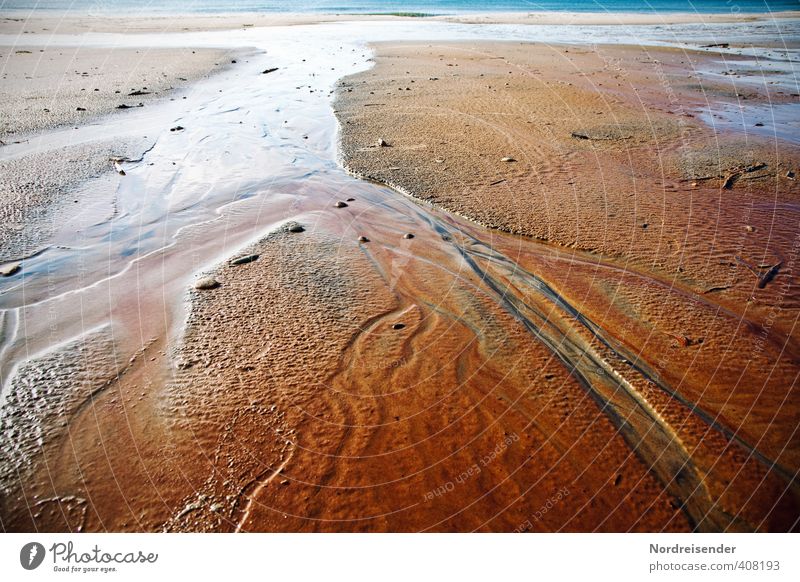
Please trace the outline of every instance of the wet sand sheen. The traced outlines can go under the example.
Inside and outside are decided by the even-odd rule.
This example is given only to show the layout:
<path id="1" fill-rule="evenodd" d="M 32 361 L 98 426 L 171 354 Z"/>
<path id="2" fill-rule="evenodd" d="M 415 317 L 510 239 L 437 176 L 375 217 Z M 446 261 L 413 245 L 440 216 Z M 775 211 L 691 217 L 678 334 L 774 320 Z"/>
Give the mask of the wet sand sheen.
<path id="1" fill-rule="evenodd" d="M 211 531 L 289 531 L 738 530 L 791 528 L 797 515 L 796 454 L 790 431 L 792 410 L 779 405 L 792 399 L 797 354 L 775 328 L 739 382 L 753 388 L 721 397 L 703 387 L 728 382 L 713 375 L 727 353 L 674 345 L 679 329 L 655 332 L 652 325 L 666 302 L 704 326 L 709 344 L 717 337 L 733 350 L 744 350 L 762 330 L 756 322 L 657 272 L 630 269 L 625 261 L 500 233 L 413 201 L 388 188 L 353 179 L 322 161 L 329 153 L 325 130 L 309 139 L 320 160 L 305 155 L 302 165 L 315 169 L 299 181 L 290 173 L 269 186 L 269 206 L 253 194 L 232 196 L 210 223 L 188 222 L 175 233 L 175 245 L 144 256 L 107 282 L 115 348 L 109 350 L 106 327 L 84 339 L 85 350 L 120 353 L 116 363 L 105 363 L 92 398 L 27 421 L 68 422 L 45 440 L 41 458 L 34 443 L 20 454 L 46 460 L 26 474 L 25 488 L 5 498 L 1 511 L 5 529 L 49 529 Z M 221 285 L 213 289 L 186 291 L 191 281 L 184 263 L 193 253 Z M 306 106 L 309 119 L 293 119 L 286 136 L 299 142 L 324 100 Z M 63 310 L 98 304 L 90 292 L 78 290 L 61 298 Z M 31 321 L 44 321 L 48 301 L 21 311 Z M 24 401 L 17 412 L 5 406 L 3 420 L 27 415 Z M 253 255 L 256 260 L 232 266 L 230 258 Z M 543 514 L 539 510 L 558 494 L 564 498 Z M 768 386 L 761 374 L 772 365 L 776 373 Z M 296 221 L 304 231 L 287 228 Z"/>

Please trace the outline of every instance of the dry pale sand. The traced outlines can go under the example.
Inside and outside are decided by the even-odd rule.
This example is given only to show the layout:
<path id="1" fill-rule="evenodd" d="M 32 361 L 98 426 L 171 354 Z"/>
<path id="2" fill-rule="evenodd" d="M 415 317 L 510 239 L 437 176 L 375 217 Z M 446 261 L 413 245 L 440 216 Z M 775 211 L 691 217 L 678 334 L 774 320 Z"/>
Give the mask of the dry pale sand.
<path id="1" fill-rule="evenodd" d="M 709 56 L 623 47 L 586 48 L 486 43 L 380 46 L 375 68 L 342 81 L 336 103 L 345 162 L 352 170 L 405 191 L 413 200 L 387 188 L 318 174 L 283 188 L 267 205 L 245 207 L 239 217 L 265 212 L 279 221 L 302 215 L 302 229 L 278 226 L 228 259 L 204 270 L 219 286 L 199 291 L 169 277 L 188 257 L 167 253 L 142 258 L 130 279 L 109 282 L 116 334 L 103 327 L 51 353 L 31 358 L 9 384 L 0 429 L 16 446 L 0 455 L 0 516 L 4 530 L 179 531 L 786 531 L 796 526 L 800 510 L 795 476 L 800 459 L 796 434 L 800 351 L 794 326 L 800 302 L 797 280 L 797 185 L 786 174 L 798 170 L 796 147 L 712 133 L 688 111 L 708 98 L 732 99 L 726 82 L 699 90 L 690 67 L 707 63 Z M 194 226 L 201 256 L 220 243 Z M 747 91 L 753 102 L 790 100 L 791 96 Z M 65 297 L 62 309 L 82 308 L 80 297 Z"/>
<path id="2" fill-rule="evenodd" d="M 43 48 L 18 46 L 0 48 L 0 145 L 37 139 L 46 130 L 85 124 L 105 115 L 125 116 L 129 108 L 147 107 L 156 100 L 178 95 L 193 82 L 227 66 L 237 54 L 215 49 L 155 49 Z M 115 172 L 111 157 L 137 159 L 153 142 L 143 135 L 131 140 L 71 145 L 55 150 L 0 161 L 0 262 L 26 257 L 38 251 L 50 233 L 79 210 L 77 196 L 66 195 L 88 179 Z"/>
<path id="3" fill-rule="evenodd" d="M 0 47 L 0 140 L 10 142 L 40 130 L 64 125 L 85 123 L 98 116 L 114 112 L 125 113 L 120 107 L 138 107 L 164 97 L 171 91 L 189 86 L 191 82 L 208 75 L 230 63 L 234 56 L 225 50 L 185 48 L 179 49 L 74 48 L 58 47 L 38 48 L 18 44 L 12 47 Z"/>

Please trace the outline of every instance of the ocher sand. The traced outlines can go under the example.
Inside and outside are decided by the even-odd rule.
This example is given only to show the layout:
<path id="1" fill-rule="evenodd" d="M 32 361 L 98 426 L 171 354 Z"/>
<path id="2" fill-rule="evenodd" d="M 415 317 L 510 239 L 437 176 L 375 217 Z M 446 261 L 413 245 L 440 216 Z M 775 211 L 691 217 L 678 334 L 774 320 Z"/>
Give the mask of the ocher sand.
<path id="1" fill-rule="evenodd" d="M 735 102 L 739 93 L 747 104 L 788 102 L 790 94 L 742 84 L 733 78 L 707 85 L 696 82 L 696 69 L 714 67 L 713 56 L 689 52 L 628 47 L 580 47 L 487 43 L 478 45 L 380 45 L 375 69 L 341 81 L 336 110 L 341 123 L 344 163 L 352 172 L 392 185 L 420 199 L 491 228 L 619 260 L 622 265 L 647 270 L 743 309 L 755 279 L 733 257 L 738 256 L 750 263 L 780 262 L 791 249 L 796 233 L 793 211 L 780 206 L 796 202 L 800 185 L 786 173 L 798 171 L 800 148 L 757 137 L 717 133 L 696 119 L 697 110 L 710 103 Z M 783 307 L 798 307 L 797 295 L 781 296 Z M 738 176 L 730 189 L 722 187 L 727 177 Z M 774 302 L 778 296 L 767 288 L 761 293 Z M 390 147 L 376 145 L 382 138 Z"/>
<path id="2" fill-rule="evenodd" d="M 783 479 L 790 479 L 798 462 L 794 411 L 783 404 L 794 397 L 800 351 L 794 331 L 800 299 L 797 285 L 798 147 L 768 140 L 714 132 L 696 120 L 694 113 L 707 99 L 724 100 L 725 84 L 703 87 L 687 81 L 695 68 L 712 66 L 704 54 L 607 46 L 594 51 L 573 47 L 488 43 L 480 45 L 379 45 L 375 69 L 343 80 L 335 108 L 341 123 L 344 164 L 355 173 L 391 185 L 408 194 L 493 229 L 523 236 L 508 247 L 518 264 L 541 276 L 564 296 L 581 302 L 581 311 L 629 349 L 654 376 L 633 390 L 653 406 L 682 442 L 700 447 L 689 455 L 710 469 L 702 481 L 714 494 L 724 492 L 726 512 L 768 516 L 782 493 L 778 478 L 775 491 L 756 503 L 751 496 L 759 487 L 762 471 L 756 464 L 740 466 L 726 440 L 735 433 L 786 465 Z M 527 254 L 536 241 L 588 253 L 606 266 L 598 271 L 540 263 Z M 785 101 L 787 94 L 750 91 L 749 102 Z M 762 286 L 757 277 L 779 263 L 778 277 Z M 678 405 L 677 401 L 699 406 L 696 415 Z M 654 386 L 660 379 L 671 403 Z M 710 425 L 725 437 L 715 441 Z M 618 272 L 601 272 L 615 264 Z"/>

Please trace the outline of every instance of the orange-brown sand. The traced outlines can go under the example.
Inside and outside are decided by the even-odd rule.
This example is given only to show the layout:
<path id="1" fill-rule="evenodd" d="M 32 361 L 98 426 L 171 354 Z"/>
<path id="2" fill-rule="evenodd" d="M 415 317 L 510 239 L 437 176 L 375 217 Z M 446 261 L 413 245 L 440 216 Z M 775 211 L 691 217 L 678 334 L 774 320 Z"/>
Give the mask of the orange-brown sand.
<path id="1" fill-rule="evenodd" d="M 391 186 L 489 228 L 520 235 L 506 254 L 550 284 L 609 335 L 602 340 L 628 347 L 630 357 L 654 373 L 632 391 L 659 412 L 670 435 L 688 447 L 688 459 L 702 467 L 698 481 L 717 506 L 755 527 L 786 528 L 797 519 L 795 474 L 798 468 L 796 387 L 800 367 L 796 328 L 800 298 L 798 287 L 798 165 L 800 148 L 777 140 L 714 131 L 697 120 L 696 112 L 708 103 L 779 104 L 795 98 L 780 87 L 746 85 L 735 77 L 707 83 L 699 71 L 715 69 L 719 56 L 667 49 L 549 46 L 511 43 L 444 45 L 431 44 L 379 45 L 376 68 L 343 81 L 336 107 L 341 124 L 345 166 L 358 174 Z M 541 264 L 527 254 L 535 241 L 588 253 L 604 266 L 596 270 Z M 784 469 L 772 493 L 756 501 L 764 484 L 757 448 Z M 749 458 L 745 466 L 731 444 L 739 436 Z"/>

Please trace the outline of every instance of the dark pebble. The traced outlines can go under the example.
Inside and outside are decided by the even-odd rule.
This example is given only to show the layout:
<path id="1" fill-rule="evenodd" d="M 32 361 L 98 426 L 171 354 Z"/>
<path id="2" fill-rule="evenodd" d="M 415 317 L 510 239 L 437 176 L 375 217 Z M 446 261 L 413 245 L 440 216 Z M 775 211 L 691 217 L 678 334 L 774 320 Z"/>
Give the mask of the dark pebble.
<path id="1" fill-rule="evenodd" d="M 259 257 L 258 253 L 245 256 L 239 257 L 230 261 L 230 264 L 233 266 L 247 264 L 256 261 Z"/>

